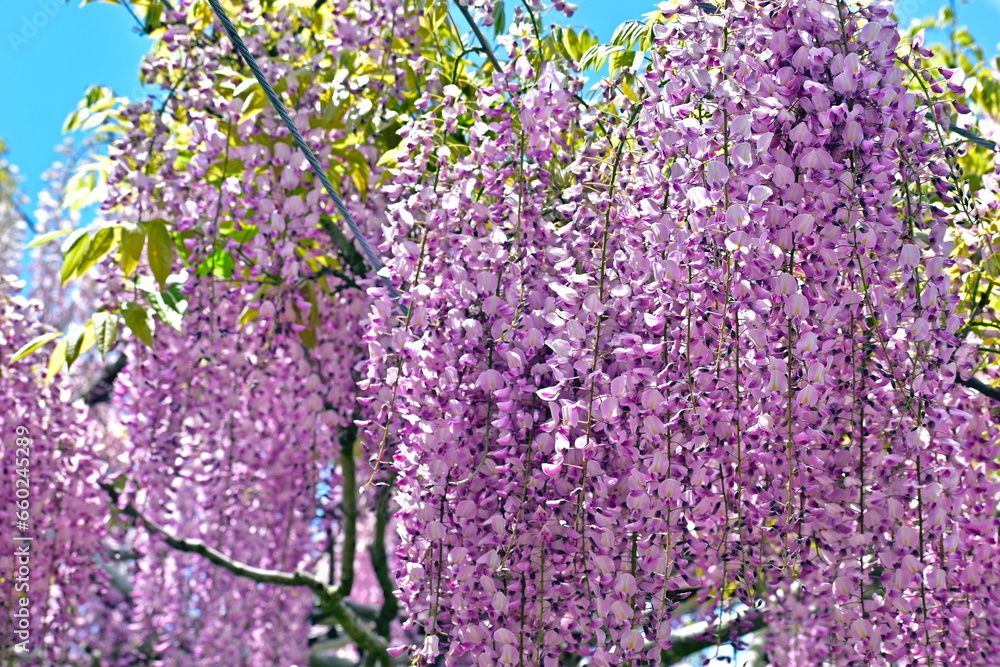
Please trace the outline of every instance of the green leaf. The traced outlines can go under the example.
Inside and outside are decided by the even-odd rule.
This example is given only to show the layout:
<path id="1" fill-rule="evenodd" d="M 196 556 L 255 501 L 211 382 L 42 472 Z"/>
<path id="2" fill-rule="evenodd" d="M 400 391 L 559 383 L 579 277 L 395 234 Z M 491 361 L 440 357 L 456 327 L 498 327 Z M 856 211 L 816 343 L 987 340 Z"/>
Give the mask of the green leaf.
<path id="1" fill-rule="evenodd" d="M 637 20 L 630 20 L 623 23 L 617 27 L 613 34 L 610 44 L 616 46 L 621 46 L 627 48 L 632 47 L 641 35 L 645 27 L 645 22 Z"/>
<path id="2" fill-rule="evenodd" d="M 983 270 L 992 278 L 997 278 L 1000 274 L 1000 253 L 992 255 L 985 260 L 983 264 Z"/>
<path id="3" fill-rule="evenodd" d="M 47 366 L 46 381 L 49 382 L 55 377 L 65 364 L 67 343 L 66 339 L 62 339 L 57 345 L 50 356 Z"/>
<path id="4" fill-rule="evenodd" d="M 388 164 L 390 167 L 395 166 L 399 158 L 407 152 L 404 144 L 400 143 L 400 144 L 384 153 L 379 159 L 376 165 L 378 167 Z"/>
<path id="5" fill-rule="evenodd" d="M 137 225 L 128 224 L 122 226 L 120 252 L 120 263 L 123 272 L 126 277 L 130 277 L 139 264 L 146 236 L 144 231 Z"/>
<path id="6" fill-rule="evenodd" d="M 90 248 L 85 259 L 82 260 L 76 271 L 76 275 L 81 276 L 85 274 L 88 270 L 105 257 L 114 248 L 116 227 L 106 227 L 98 231 L 91 240 Z"/>
<path id="7" fill-rule="evenodd" d="M 239 229 L 235 228 L 232 222 L 221 224 L 220 234 L 225 237 L 233 240 L 241 244 L 247 242 L 256 236 L 259 232 L 259 228 L 254 225 L 238 222 Z"/>
<path id="8" fill-rule="evenodd" d="M 84 333 L 84 327 L 73 326 L 67 335 L 66 341 L 67 345 L 65 355 L 67 366 L 71 367 L 75 361 L 83 351 Z"/>
<path id="9" fill-rule="evenodd" d="M 153 326 L 152 319 L 145 307 L 132 301 L 125 303 L 122 309 L 122 314 L 129 329 L 143 342 L 148 346 L 152 347 L 152 330 Z"/>
<path id="10" fill-rule="evenodd" d="M 119 322 L 116 314 L 107 312 L 98 312 L 93 315 L 92 320 L 95 326 L 95 333 L 97 346 L 102 356 L 102 359 L 106 358 L 107 354 L 113 349 L 117 338 Z"/>
<path id="11" fill-rule="evenodd" d="M 495 36 L 498 36 L 504 32 L 507 24 L 506 20 L 505 9 L 503 0 L 499 0 L 495 3 L 493 13 Z"/>
<path id="12" fill-rule="evenodd" d="M 643 52 L 631 50 L 619 50 L 609 55 L 609 66 L 612 73 L 624 67 L 632 67 L 638 70 L 644 56 Z"/>
<path id="13" fill-rule="evenodd" d="M 13 364 L 28 356 L 51 341 L 63 336 L 63 332 L 51 332 L 39 336 L 30 341 L 19 349 L 8 363 Z"/>
<path id="14" fill-rule="evenodd" d="M 147 34 L 151 33 L 160 26 L 162 12 L 163 6 L 159 4 L 151 4 L 147 9 L 144 24 L 144 29 Z"/>
<path id="15" fill-rule="evenodd" d="M 147 293 L 159 291 L 159 286 L 155 280 L 155 279 L 147 275 L 136 276 L 134 283 L 134 287 L 137 289 Z"/>
<path id="16" fill-rule="evenodd" d="M 174 247 L 170 234 L 161 220 L 155 220 L 147 225 L 148 242 L 147 247 L 147 258 L 153 274 L 162 289 L 172 270 Z"/>
<path id="17" fill-rule="evenodd" d="M 61 283 L 64 285 L 76 274 L 79 267 L 88 253 L 91 245 L 91 237 L 85 233 L 78 236 L 66 252 L 64 256 L 61 274 Z"/>
<path id="18" fill-rule="evenodd" d="M 354 167 L 350 174 L 356 188 L 363 197 L 367 194 L 371 172 L 370 164 L 360 151 L 355 150 L 347 153 L 347 161 Z"/>
<path id="19" fill-rule="evenodd" d="M 232 94 L 233 97 L 240 97 L 245 92 L 257 85 L 259 85 L 255 77 L 249 76 L 235 88 Z"/>
<path id="20" fill-rule="evenodd" d="M 172 284 L 160 294 L 166 304 L 177 313 L 184 314 L 187 309 L 187 300 L 181 293 L 179 285 L 184 283 Z"/>
<path id="21" fill-rule="evenodd" d="M 227 279 L 231 277 L 235 266 L 235 262 L 230 254 L 224 250 L 217 250 L 198 266 L 197 272 L 199 277 L 204 277 L 211 274 L 217 277 Z"/>
<path id="22" fill-rule="evenodd" d="M 254 309 L 247 306 L 243 310 L 238 321 L 238 327 L 242 328 L 259 317 L 260 314 L 258 309 Z"/>
<path id="23" fill-rule="evenodd" d="M 73 232 L 75 230 L 69 229 L 65 230 L 57 230 L 40 235 L 34 238 L 25 248 L 31 248 L 43 245 L 54 239 Z"/>
<path id="24" fill-rule="evenodd" d="M 164 295 L 168 295 L 173 302 L 174 297 L 168 292 L 148 292 L 146 297 L 153 311 L 160 320 L 179 332 L 182 326 L 182 314 L 173 308 L 167 301 Z"/>

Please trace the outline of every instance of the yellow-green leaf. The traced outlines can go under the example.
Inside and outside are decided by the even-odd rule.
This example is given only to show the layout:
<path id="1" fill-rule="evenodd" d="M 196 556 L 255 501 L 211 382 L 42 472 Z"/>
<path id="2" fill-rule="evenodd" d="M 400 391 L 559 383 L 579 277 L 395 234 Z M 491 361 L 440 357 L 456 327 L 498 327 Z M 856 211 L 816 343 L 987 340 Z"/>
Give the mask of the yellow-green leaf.
<path id="1" fill-rule="evenodd" d="M 50 356 L 47 366 L 46 379 L 47 382 L 51 381 L 65 365 L 67 343 L 66 339 L 62 339 L 57 345 Z"/>
<path id="2" fill-rule="evenodd" d="M 147 310 L 142 306 L 134 302 L 127 302 L 122 308 L 122 314 L 127 326 L 136 336 L 147 345 L 152 347 L 152 320 Z"/>
<path id="3" fill-rule="evenodd" d="M 17 351 L 9 363 L 12 364 L 28 356 L 51 341 L 63 336 L 63 332 L 51 332 L 39 336 L 30 341 Z"/>
<path id="4" fill-rule="evenodd" d="M 61 281 L 64 286 L 75 274 L 89 251 L 91 242 L 90 236 L 86 234 L 80 234 L 66 252 L 64 256 L 61 274 Z"/>
<path id="5" fill-rule="evenodd" d="M 351 178 L 360 194 L 363 196 L 367 194 L 371 171 L 370 164 L 362 153 L 357 150 L 351 150 L 346 153 L 345 157 L 351 169 Z"/>
<path id="6" fill-rule="evenodd" d="M 120 253 L 120 263 L 123 272 L 126 277 L 130 277 L 139 264 L 146 236 L 144 231 L 136 225 L 129 224 L 122 227 Z"/>
<path id="7" fill-rule="evenodd" d="M 260 314 L 258 309 L 256 309 L 245 307 L 242 312 L 238 321 L 238 326 L 241 328 L 258 318 Z"/>
<path id="8" fill-rule="evenodd" d="M 70 330 L 66 338 L 66 345 L 65 357 L 67 365 L 71 367 L 83 350 L 84 327 L 74 326 Z"/>
<path id="9" fill-rule="evenodd" d="M 95 334 L 97 346 L 103 358 L 113 349 L 117 338 L 119 324 L 117 315 L 106 312 L 99 312 L 94 314 L 92 319 L 95 326 Z"/>
<path id="10" fill-rule="evenodd" d="M 1000 276 L 1000 253 L 992 255 L 985 260 L 983 264 L 983 268 L 987 275 L 993 278 Z"/>
<path id="11" fill-rule="evenodd" d="M 91 241 L 89 250 L 85 259 L 80 264 L 75 274 L 82 277 L 89 269 L 106 256 L 114 248 L 116 227 L 107 227 L 100 230 L 96 233 Z"/>
<path id="12" fill-rule="evenodd" d="M 388 164 L 393 167 L 397 163 L 399 158 L 407 151 L 405 145 L 402 141 L 400 144 L 384 153 L 377 162 L 376 166 L 382 166 Z"/>
<path id="13" fill-rule="evenodd" d="M 622 80 L 620 85 L 624 94 L 634 103 L 638 103 L 639 99 L 638 96 L 634 90 L 626 81 Z"/>
<path id="14" fill-rule="evenodd" d="M 172 269 L 174 250 L 173 240 L 162 221 L 157 220 L 150 223 L 147 228 L 148 241 L 147 246 L 147 258 L 153 274 L 162 289 L 165 285 Z"/>
<path id="15" fill-rule="evenodd" d="M 68 229 L 66 230 L 57 230 L 40 235 L 34 238 L 26 247 L 29 248 L 40 246 L 54 239 L 70 233 L 74 230 Z"/>

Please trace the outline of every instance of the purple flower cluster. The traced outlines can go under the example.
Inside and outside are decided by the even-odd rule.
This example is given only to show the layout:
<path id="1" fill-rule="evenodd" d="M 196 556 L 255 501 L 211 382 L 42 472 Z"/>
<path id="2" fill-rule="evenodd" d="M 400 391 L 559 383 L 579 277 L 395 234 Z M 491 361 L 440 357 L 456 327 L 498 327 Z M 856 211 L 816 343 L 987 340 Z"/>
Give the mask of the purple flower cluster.
<path id="1" fill-rule="evenodd" d="M 694 618 L 757 608 L 768 626 L 773 664 L 989 664 L 997 636 L 996 429 L 979 399 L 955 383 L 970 371 L 975 348 L 956 337 L 960 324 L 946 271 L 952 247 L 945 209 L 931 201 L 949 167 L 925 100 L 907 89 L 908 67 L 919 68 L 919 56 L 903 45 L 887 8 L 796 0 L 764 7 L 734 1 L 717 16 L 687 2 L 667 8 L 636 90 L 608 84 L 603 108 L 580 102 L 577 79 L 537 60 L 528 39 L 513 42 L 511 68 L 470 101 L 447 87 L 403 133 L 407 155 L 389 186 L 389 272 L 410 308 L 401 325 L 385 297 L 373 308 L 366 393 L 374 410 L 367 437 L 373 457 L 399 474 L 399 586 L 425 641 L 418 653 L 430 663 L 441 654 L 479 664 L 554 664 L 568 651 L 591 657 L 593 666 L 652 659 L 671 646 L 671 631 Z M 467 152 L 457 152 L 441 141 L 469 116 Z"/>
<path id="2" fill-rule="evenodd" d="M 122 638 L 118 622 L 123 595 L 111 586 L 106 575 L 95 566 L 96 555 L 106 552 L 106 508 L 94 483 L 99 476 L 105 440 L 102 424 L 88 420 L 81 404 L 72 404 L 72 392 L 66 382 L 47 383 L 32 369 L 27 359 L 9 365 L 7 355 L 43 333 L 41 305 L 15 293 L 24 285 L 0 276 L 0 348 L 6 352 L 0 379 L 0 400 L 3 406 L 3 434 L 0 444 L 0 537 L 5 545 L 2 560 L 5 584 L 1 636 L 4 657 L 15 655 L 15 645 L 23 642 L 34 664 L 77 664 L 88 659 L 84 645 L 107 645 Z M 80 623 L 80 608 L 95 609 L 107 631 L 98 636 L 92 625 Z M 28 609 L 26 630 L 19 623 L 16 611 Z M 27 631 L 27 636 L 14 634 L 14 630 Z"/>
<path id="3" fill-rule="evenodd" d="M 577 655 L 594 666 L 658 664 L 686 626 L 701 620 L 720 644 L 758 628 L 775 665 L 990 664 L 1000 644 L 1000 519 L 996 517 L 998 430 L 980 396 L 963 387 L 977 360 L 955 297 L 953 250 L 982 240 L 952 225 L 954 165 L 938 127 L 948 110 L 907 87 L 911 76 L 926 77 L 931 94 L 959 85 L 922 69 L 923 45 L 903 45 L 887 5 L 791 0 L 759 6 L 733 0 L 723 8 L 684 1 L 662 5 L 647 52 L 602 83 L 598 101 L 583 100 L 584 80 L 533 34 L 545 3 L 529 0 L 497 42 L 509 59 L 501 72 L 460 74 L 469 62 L 442 68 L 422 41 L 432 36 L 401 0 L 320 3 L 309 11 L 286 4 L 272 14 L 249 2 L 237 21 L 313 149 L 345 195 L 349 209 L 388 260 L 383 274 L 403 295 L 401 309 L 374 275 L 362 276 L 330 230 L 337 216 L 288 136 L 194 0 L 177 0 L 143 74 L 169 92 L 163 99 L 115 107 L 118 136 L 101 165 L 104 220 L 169 230 L 170 278 L 127 272 L 112 252 L 83 294 L 111 311 L 128 302 L 152 314 L 153 349 L 122 333 L 132 363 L 117 379 L 111 403 L 89 414 L 56 399 L 69 385 L 32 380 L 26 361 L 0 377 L 9 423 L 36 429 L 41 566 L 33 610 L 49 638 L 38 663 L 302 665 L 310 661 L 312 591 L 242 579 L 138 526 L 136 511 L 177 539 L 199 540 L 235 561 L 271 571 L 318 573 L 362 604 L 378 605 L 387 597 L 365 551 L 376 538 L 374 496 L 393 485 L 399 545 L 392 563 L 407 622 L 391 627 L 392 655 L 411 649 L 419 663 L 556 666 Z M 38 305 L 0 294 L 0 345 L 15 350 L 40 332 Z M 42 295 L 60 294 L 59 282 L 43 259 L 37 283 Z M 401 143 L 386 159 L 368 145 L 397 133 Z M 484 24 L 494 20 L 495 2 L 466 2 Z M 44 217 L 53 227 L 69 224 L 52 200 Z M 120 495 L 111 519 L 101 481 Z M 11 527 L 6 484 L 2 530 Z"/>

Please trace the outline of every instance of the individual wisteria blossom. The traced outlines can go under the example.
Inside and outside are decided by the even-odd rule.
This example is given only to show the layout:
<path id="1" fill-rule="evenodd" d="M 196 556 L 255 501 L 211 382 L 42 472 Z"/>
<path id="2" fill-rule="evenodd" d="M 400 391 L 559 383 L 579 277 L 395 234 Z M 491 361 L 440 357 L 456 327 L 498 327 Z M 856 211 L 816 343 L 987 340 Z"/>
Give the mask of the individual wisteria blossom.
<path id="1" fill-rule="evenodd" d="M 918 57 L 901 41 L 887 6 L 793 0 L 761 6 L 731 1 L 718 11 L 687 2 L 663 4 L 648 67 L 636 74 L 640 86 L 620 93 L 614 80 L 604 87 L 618 114 L 596 111 L 573 96 L 581 82 L 538 61 L 527 39 L 511 43 L 511 66 L 472 102 L 447 95 L 402 133 L 408 154 L 390 185 L 390 273 L 410 309 L 401 324 L 385 296 L 373 308 L 367 392 L 378 410 L 368 425 L 368 451 L 400 476 L 400 589 L 426 639 L 415 653 L 430 665 L 439 656 L 482 664 L 556 664 L 567 652 L 590 658 L 592 665 L 654 663 L 692 613 L 707 619 L 741 610 L 746 623 L 726 626 L 721 642 L 766 623 L 774 665 L 990 664 L 996 642 L 996 429 L 980 397 L 958 384 L 972 371 L 976 347 L 962 339 L 946 269 L 951 263 L 947 211 L 932 195 L 949 166 L 925 100 L 906 87 Z M 435 140 L 434 126 L 455 132 L 452 115 L 468 116 L 468 154 L 457 155 Z"/>

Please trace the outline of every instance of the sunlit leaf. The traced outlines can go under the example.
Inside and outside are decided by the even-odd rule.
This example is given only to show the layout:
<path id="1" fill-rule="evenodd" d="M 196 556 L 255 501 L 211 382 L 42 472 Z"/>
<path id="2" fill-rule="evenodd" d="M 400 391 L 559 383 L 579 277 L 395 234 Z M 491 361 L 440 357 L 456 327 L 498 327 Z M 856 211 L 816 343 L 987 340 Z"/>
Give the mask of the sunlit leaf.
<path id="1" fill-rule="evenodd" d="M 152 272 L 160 286 L 164 287 L 172 269 L 174 254 L 174 246 L 173 241 L 163 222 L 159 220 L 154 220 L 147 225 L 147 258 Z"/>
<path id="2" fill-rule="evenodd" d="M 147 309 L 139 304 L 129 301 L 122 308 L 122 314 L 127 326 L 138 338 L 148 346 L 152 347 L 153 343 L 152 333 L 153 329 L 152 319 Z"/>
<path id="3" fill-rule="evenodd" d="M 63 263 L 61 271 L 61 282 L 64 286 L 75 274 L 89 251 L 91 243 L 91 237 L 85 233 L 78 236 L 66 252 L 63 259 Z"/>
<path id="4" fill-rule="evenodd" d="M 46 381 L 51 381 L 65 365 L 67 343 L 66 339 L 62 339 L 57 345 L 51 354 L 48 361 L 46 376 Z"/>
<path id="5" fill-rule="evenodd" d="M 98 312 L 93 315 L 92 320 L 95 326 L 95 334 L 97 346 L 103 358 L 113 349 L 117 339 L 119 323 L 117 314 L 106 312 Z"/>
<path id="6" fill-rule="evenodd" d="M 145 243 L 146 234 L 138 225 L 127 224 L 122 226 L 121 230 L 120 256 L 119 260 L 124 275 L 128 277 L 132 275 L 140 262 L 142 250 Z"/>
<path id="7" fill-rule="evenodd" d="M 32 240 L 25 248 L 31 248 L 40 246 L 52 240 L 73 232 L 75 230 L 69 229 L 65 230 L 58 230 L 39 235 Z"/>
<path id="8" fill-rule="evenodd" d="M 21 360 L 33 353 L 48 343 L 64 335 L 63 332 L 51 332 L 39 336 L 30 341 L 19 349 L 10 360 L 11 364 Z"/>

